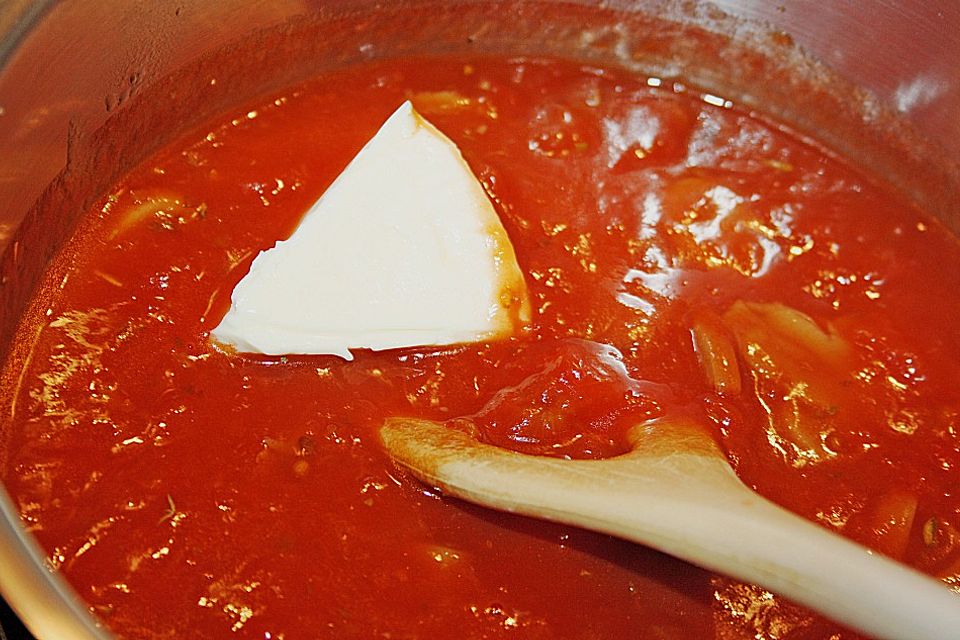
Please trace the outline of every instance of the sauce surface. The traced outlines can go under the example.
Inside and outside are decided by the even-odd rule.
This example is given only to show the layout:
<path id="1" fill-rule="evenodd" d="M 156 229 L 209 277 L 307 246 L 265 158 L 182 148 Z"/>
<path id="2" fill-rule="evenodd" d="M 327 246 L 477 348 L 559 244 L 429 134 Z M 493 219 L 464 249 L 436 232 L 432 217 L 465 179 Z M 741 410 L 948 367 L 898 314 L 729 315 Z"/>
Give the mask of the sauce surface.
<path id="1" fill-rule="evenodd" d="M 702 96 L 677 83 L 564 62 L 483 58 L 389 61 L 353 68 L 251 106 L 163 151 L 135 170 L 93 212 L 77 260 L 39 327 L 24 327 L 21 339 L 35 343 L 14 391 L 3 477 L 28 526 L 96 613 L 123 637 L 368 638 L 855 638 L 852 634 L 758 588 L 715 576 L 650 550 L 599 535 L 501 514 L 443 498 L 392 466 L 375 434 L 385 416 L 473 421 L 487 440 L 522 452 L 596 458 L 622 452 L 626 427 L 678 411 L 699 417 L 748 484 L 797 513 L 960 586 L 960 434 L 960 331 L 960 246 L 940 225 L 823 150 L 715 96 Z M 360 353 L 353 363 L 330 357 L 254 357 L 217 351 L 206 336 L 226 310 L 230 292 L 257 253 L 282 239 L 397 105 L 406 99 L 457 144 L 493 201 L 515 248 L 534 306 L 533 324 L 515 339 L 479 345 Z"/>

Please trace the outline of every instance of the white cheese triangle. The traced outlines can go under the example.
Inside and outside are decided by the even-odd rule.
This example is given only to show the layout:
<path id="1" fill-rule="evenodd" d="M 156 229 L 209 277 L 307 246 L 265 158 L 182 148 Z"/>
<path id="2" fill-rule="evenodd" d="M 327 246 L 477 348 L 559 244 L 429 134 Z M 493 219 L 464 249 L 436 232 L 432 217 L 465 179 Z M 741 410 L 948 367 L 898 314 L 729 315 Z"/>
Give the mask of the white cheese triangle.
<path id="1" fill-rule="evenodd" d="M 389 119 L 306 214 L 290 238 L 261 253 L 233 292 L 230 310 L 211 334 L 212 338 L 239 351 L 269 354 L 331 354 L 352 360 L 351 349 L 366 348 L 376 350 L 425 345 L 445 345 L 493 339 L 509 335 L 531 316 L 526 287 L 509 239 L 487 195 L 453 143 L 405 102 Z"/>

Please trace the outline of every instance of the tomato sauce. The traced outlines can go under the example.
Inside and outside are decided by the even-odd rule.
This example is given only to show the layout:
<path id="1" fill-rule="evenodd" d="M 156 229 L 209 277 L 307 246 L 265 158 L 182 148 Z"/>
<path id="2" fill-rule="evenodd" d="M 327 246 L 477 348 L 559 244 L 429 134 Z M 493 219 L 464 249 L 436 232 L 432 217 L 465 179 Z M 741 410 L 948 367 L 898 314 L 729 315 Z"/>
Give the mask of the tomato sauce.
<path id="1" fill-rule="evenodd" d="M 503 514 L 444 498 L 394 466 L 381 449 L 376 430 L 389 415 L 472 421 L 486 440 L 527 453 L 585 458 L 616 455 L 630 425 L 683 410 L 714 435 L 745 482 L 787 508 L 954 584 L 960 584 L 960 496 L 957 492 L 960 406 L 960 246 L 942 227 L 851 164 L 722 98 L 703 95 L 677 82 L 555 60 L 446 58 L 375 62 L 326 77 L 239 110 L 157 154 L 132 172 L 90 214 L 75 261 L 39 326 L 23 326 L 20 339 L 34 344 L 29 360 L 7 363 L 18 372 L 3 477 L 27 525 L 95 613 L 122 637 L 367 638 L 855 638 L 853 634 L 759 588 L 708 573 L 648 549 L 592 533 Z M 261 357 L 221 352 L 207 340 L 253 257 L 284 236 L 404 98 L 455 142 L 490 195 L 516 250 L 533 301 L 534 321 L 519 336 L 488 344 L 359 353 L 352 363 L 326 356 Z"/>

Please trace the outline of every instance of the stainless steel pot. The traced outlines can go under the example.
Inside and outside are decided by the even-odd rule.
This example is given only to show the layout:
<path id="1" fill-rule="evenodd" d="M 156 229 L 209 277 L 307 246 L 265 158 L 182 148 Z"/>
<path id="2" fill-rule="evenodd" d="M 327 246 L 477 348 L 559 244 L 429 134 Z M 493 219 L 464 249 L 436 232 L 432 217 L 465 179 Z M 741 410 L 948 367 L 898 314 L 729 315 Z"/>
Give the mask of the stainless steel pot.
<path id="1" fill-rule="evenodd" d="M 12 337 L 36 290 L 41 275 L 88 205 L 132 165 L 171 139 L 236 104 L 336 67 L 411 52 L 482 51 L 573 57 L 628 66 L 652 75 L 680 77 L 705 89 L 770 113 L 888 179 L 954 229 L 960 229 L 960 5 L 954 0 L 875 0 L 867 4 L 836 0 L 717 0 L 713 2 L 549 0 L 397 0 L 383 4 L 368 0 L 157 0 L 135 4 L 124 0 L 75 0 L 71 2 L 8 0 L 0 5 L 0 249 L 6 248 L 0 267 L 0 358 L 17 352 Z M 40 639 L 106 638 L 64 582 L 44 564 L 43 554 L 21 526 L 16 508 L 0 489 L 0 591 Z M 0 406 L 0 470 L 3 464 L 7 409 Z"/>

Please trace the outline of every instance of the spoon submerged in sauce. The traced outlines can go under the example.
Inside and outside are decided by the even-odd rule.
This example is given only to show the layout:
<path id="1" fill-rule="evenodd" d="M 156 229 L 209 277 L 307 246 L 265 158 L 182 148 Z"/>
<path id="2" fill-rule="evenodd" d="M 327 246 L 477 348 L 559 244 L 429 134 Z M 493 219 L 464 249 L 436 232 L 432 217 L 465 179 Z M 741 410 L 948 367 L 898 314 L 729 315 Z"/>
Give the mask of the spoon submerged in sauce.
<path id="1" fill-rule="evenodd" d="M 693 422 L 658 420 L 634 427 L 630 433 L 631 452 L 605 460 L 565 460 L 524 455 L 479 442 L 473 435 L 433 421 L 391 417 L 379 432 L 389 454 L 422 481 L 449 495 L 492 508 L 586 528 L 643 544 L 708 569 L 759 585 L 802 604 L 842 624 L 884 640 L 941 640 L 960 637 L 960 597 L 940 582 L 845 539 L 766 500 L 741 483 L 712 439 Z"/>

